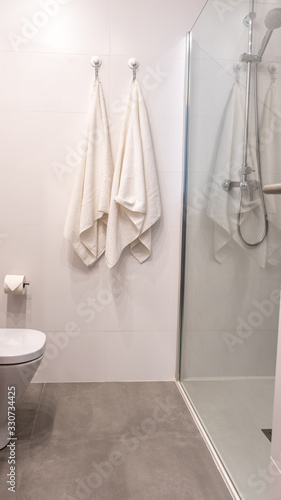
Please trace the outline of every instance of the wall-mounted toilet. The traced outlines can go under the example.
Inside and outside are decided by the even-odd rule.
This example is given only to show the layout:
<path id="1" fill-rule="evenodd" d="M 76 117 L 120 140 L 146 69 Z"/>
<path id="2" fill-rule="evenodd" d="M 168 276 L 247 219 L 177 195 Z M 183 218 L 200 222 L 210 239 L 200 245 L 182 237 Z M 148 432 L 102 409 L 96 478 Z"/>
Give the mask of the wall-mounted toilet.
<path id="1" fill-rule="evenodd" d="M 6 446 L 9 442 L 8 425 L 8 391 L 9 387 L 15 387 L 15 401 L 17 403 L 24 393 L 40 364 L 45 350 L 46 342 L 46 335 L 40 331 L 28 329 L 0 329 L 0 450 Z"/>

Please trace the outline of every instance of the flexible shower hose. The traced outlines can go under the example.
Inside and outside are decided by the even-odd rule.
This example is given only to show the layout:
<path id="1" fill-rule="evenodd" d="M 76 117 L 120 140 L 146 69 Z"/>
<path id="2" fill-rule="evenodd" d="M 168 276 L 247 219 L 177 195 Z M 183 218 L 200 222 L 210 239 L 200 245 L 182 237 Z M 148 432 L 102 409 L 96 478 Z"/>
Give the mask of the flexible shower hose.
<path id="1" fill-rule="evenodd" d="M 258 172 L 259 189 L 264 217 L 264 231 L 262 235 L 259 240 L 253 243 L 248 242 L 242 235 L 241 224 L 241 218 L 243 199 L 243 192 L 244 190 L 240 188 L 240 196 L 238 216 L 237 221 L 238 229 L 238 233 L 240 238 L 247 246 L 251 247 L 255 247 L 262 243 L 267 235 L 268 229 L 268 219 L 264 196 L 262 189 L 262 175 L 261 171 L 260 150 L 259 128 L 258 109 L 258 85 L 257 64 L 254 64 L 255 67 L 254 72 L 254 97 L 255 119 L 256 147 L 257 170 Z"/>

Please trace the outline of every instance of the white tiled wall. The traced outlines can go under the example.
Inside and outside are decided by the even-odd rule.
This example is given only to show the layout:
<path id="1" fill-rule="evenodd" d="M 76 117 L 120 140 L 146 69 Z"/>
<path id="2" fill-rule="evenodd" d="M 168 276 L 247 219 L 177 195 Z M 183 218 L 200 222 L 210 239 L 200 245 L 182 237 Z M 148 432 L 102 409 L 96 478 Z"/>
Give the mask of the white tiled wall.
<path id="1" fill-rule="evenodd" d="M 16 0 L 9 2 L 1 1 L 0 40 L 1 88 L 0 101 L 1 145 L 0 222 L 1 282 L 6 274 L 25 274 L 31 283 L 25 298 L 0 294 L 0 327 L 27 327 L 46 331 L 48 338 L 46 362 L 37 373 L 36 381 L 74 381 L 174 379 L 175 369 L 179 276 L 179 241 L 181 218 L 181 191 L 185 38 L 204 4 L 204 0 L 43 0 Z M 142 86 L 150 119 L 162 195 L 163 217 L 153 230 L 153 249 L 151 258 L 141 266 L 126 252 L 116 268 L 114 278 L 102 259 L 90 270 L 85 268 L 62 237 L 66 212 L 79 154 L 94 73 L 90 60 L 94 54 L 102 58 L 100 77 L 104 90 L 110 127 L 113 155 L 116 159 L 119 134 L 131 77 L 127 62 L 131 56 L 139 60 L 138 80 Z M 79 333 L 74 337 L 63 337 L 70 324 Z M 110 292 L 110 285 L 115 282 L 114 294 Z"/>

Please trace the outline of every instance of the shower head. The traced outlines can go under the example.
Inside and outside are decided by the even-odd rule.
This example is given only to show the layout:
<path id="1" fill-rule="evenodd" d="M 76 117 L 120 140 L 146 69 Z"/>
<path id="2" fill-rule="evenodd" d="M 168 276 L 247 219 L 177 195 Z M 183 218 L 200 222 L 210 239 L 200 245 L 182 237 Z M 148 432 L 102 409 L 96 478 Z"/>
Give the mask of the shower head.
<path id="1" fill-rule="evenodd" d="M 273 30 L 281 27 L 281 8 L 275 8 L 271 10 L 270 10 L 265 17 L 264 22 L 265 25 L 268 30 L 273 31 Z"/>
<path id="2" fill-rule="evenodd" d="M 281 8 L 275 8 L 271 10 L 270 10 L 265 17 L 264 22 L 265 25 L 267 29 L 267 31 L 262 41 L 261 46 L 259 50 L 257 56 L 262 57 L 264 53 L 270 39 L 273 32 L 273 30 L 277 29 L 281 27 Z"/>

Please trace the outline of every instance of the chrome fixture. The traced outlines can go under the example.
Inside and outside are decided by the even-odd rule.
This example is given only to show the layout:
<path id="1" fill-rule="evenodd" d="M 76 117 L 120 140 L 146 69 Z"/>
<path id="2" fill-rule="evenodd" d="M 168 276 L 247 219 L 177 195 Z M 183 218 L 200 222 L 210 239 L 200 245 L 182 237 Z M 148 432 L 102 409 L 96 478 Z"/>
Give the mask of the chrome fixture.
<path id="1" fill-rule="evenodd" d="M 272 34 L 274 30 L 280 28 L 281 26 L 281 8 L 275 8 L 271 10 L 270 10 L 265 17 L 264 22 L 265 26 L 267 29 L 267 31 L 262 41 L 261 46 L 259 50 L 257 55 L 258 57 L 262 57 L 264 53 Z"/>
<path id="2" fill-rule="evenodd" d="M 262 41 L 260 49 L 256 55 L 252 53 L 253 31 L 253 24 L 256 17 L 254 10 L 254 0 L 251 1 L 251 12 L 244 18 L 243 23 L 249 30 L 248 43 L 248 53 L 245 53 L 240 56 L 240 61 L 247 63 L 246 97 L 245 104 L 244 127 L 243 152 L 243 161 L 241 170 L 238 172 L 240 177 L 239 181 L 226 180 L 222 183 L 222 187 L 225 191 L 229 191 L 233 188 L 240 188 L 240 193 L 239 208 L 237 220 L 238 232 L 240 238 L 247 246 L 254 247 L 260 244 L 266 237 L 268 230 L 268 220 L 267 213 L 262 186 L 262 179 L 260 157 L 260 145 L 258 119 L 258 86 L 257 69 L 258 63 L 262 61 L 263 55 L 274 30 L 281 27 L 281 8 L 275 8 L 269 11 L 265 17 L 264 22 L 267 31 Z M 262 235 L 256 242 L 252 243 L 248 242 L 242 234 L 241 225 L 243 198 L 243 193 L 247 190 L 249 201 L 253 201 L 253 192 L 259 189 L 262 209 L 264 217 L 264 230 Z M 254 104 L 255 122 L 256 144 L 256 158 L 258 179 L 248 179 L 248 177 L 254 170 L 248 163 L 249 121 L 250 95 L 251 75 L 252 63 L 254 63 Z"/>
<path id="3" fill-rule="evenodd" d="M 95 78 L 97 81 L 98 77 L 98 70 L 102 63 L 101 59 L 97 56 L 93 56 L 91 60 L 91 64 L 95 69 Z"/>
<path id="4" fill-rule="evenodd" d="M 131 58 L 128 62 L 128 66 L 133 70 L 133 80 L 137 79 L 136 78 L 136 69 L 138 68 L 139 64 L 139 63 L 135 58 Z"/>

